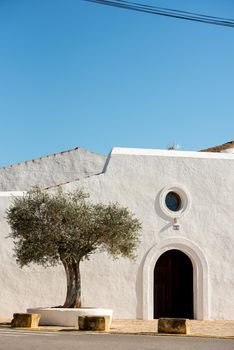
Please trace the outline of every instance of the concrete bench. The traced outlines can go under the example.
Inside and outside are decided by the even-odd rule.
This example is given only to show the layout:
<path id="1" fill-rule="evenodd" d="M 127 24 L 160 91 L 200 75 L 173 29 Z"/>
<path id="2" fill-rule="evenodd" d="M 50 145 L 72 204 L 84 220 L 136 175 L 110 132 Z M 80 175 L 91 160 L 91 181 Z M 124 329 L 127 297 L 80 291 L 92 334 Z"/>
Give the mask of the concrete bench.
<path id="1" fill-rule="evenodd" d="M 99 331 L 108 332 L 110 329 L 110 316 L 79 316 L 78 321 L 78 326 L 80 331 Z"/>
<path id="2" fill-rule="evenodd" d="M 188 319 L 178 318 L 159 318 L 158 323 L 158 333 L 177 334 L 187 334 L 189 331 L 189 321 Z"/>

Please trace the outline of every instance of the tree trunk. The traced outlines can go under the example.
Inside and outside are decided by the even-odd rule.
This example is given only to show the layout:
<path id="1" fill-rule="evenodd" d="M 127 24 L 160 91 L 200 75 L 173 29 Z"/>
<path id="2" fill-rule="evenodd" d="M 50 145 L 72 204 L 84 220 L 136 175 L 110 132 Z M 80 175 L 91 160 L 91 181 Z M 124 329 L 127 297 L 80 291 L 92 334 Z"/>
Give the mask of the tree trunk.
<path id="1" fill-rule="evenodd" d="M 77 308 L 81 307 L 81 285 L 80 268 L 79 266 L 80 262 L 73 259 L 68 260 L 70 261 L 62 261 L 63 265 L 65 269 L 67 281 L 67 293 L 65 302 L 63 306 L 65 308 Z"/>

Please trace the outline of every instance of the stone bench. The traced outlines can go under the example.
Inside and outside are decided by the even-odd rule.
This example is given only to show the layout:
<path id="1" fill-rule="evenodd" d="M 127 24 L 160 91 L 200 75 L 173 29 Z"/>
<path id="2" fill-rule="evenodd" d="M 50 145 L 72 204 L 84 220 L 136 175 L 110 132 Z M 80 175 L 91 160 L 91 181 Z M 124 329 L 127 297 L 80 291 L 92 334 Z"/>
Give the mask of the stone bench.
<path id="1" fill-rule="evenodd" d="M 13 318 L 11 322 L 11 326 L 14 328 L 37 328 L 39 323 L 40 317 L 40 315 L 39 314 L 31 313 L 14 313 L 13 316 Z"/>
<path id="2" fill-rule="evenodd" d="M 188 319 L 178 318 L 159 318 L 158 323 L 158 333 L 177 334 L 187 334 L 189 331 L 189 321 Z"/>
<path id="3" fill-rule="evenodd" d="M 80 331 L 96 331 L 109 332 L 110 328 L 110 316 L 79 316 L 78 321 L 78 326 Z"/>

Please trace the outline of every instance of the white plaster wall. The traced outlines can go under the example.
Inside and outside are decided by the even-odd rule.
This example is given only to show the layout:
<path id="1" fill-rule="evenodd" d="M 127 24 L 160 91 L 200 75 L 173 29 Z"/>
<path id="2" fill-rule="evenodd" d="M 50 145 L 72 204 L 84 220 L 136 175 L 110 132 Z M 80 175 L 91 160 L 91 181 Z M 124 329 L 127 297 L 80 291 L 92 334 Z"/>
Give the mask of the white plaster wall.
<path id="1" fill-rule="evenodd" d="M 84 306 L 93 306 L 113 308 L 115 318 L 143 318 L 143 267 L 147 255 L 153 246 L 162 245 L 168 239 L 177 239 L 190 240 L 191 246 L 196 245 L 205 258 L 208 266 L 207 276 L 208 296 L 207 300 L 208 318 L 213 319 L 234 319 L 234 276 L 233 272 L 234 260 L 233 248 L 234 244 L 234 217 L 233 212 L 234 202 L 233 198 L 234 182 L 233 176 L 234 164 L 234 156 L 225 154 L 210 155 L 206 153 L 167 151 L 153 152 L 153 154 L 143 154 L 139 151 L 134 154 L 114 150 L 105 169 L 105 173 L 67 184 L 63 186 L 65 190 L 72 190 L 82 187 L 90 192 L 92 201 L 117 201 L 121 204 L 129 207 L 143 223 L 143 229 L 141 243 L 138 249 L 136 262 L 123 259 L 113 261 L 105 254 L 96 254 L 82 264 L 82 298 Z M 0 314 L 25 310 L 27 307 L 55 305 L 61 303 L 65 295 L 65 277 L 61 268 L 57 268 L 52 271 L 36 267 L 21 270 L 17 268 L 12 257 L 12 243 L 3 237 L 7 234 L 8 228 L 3 218 L 5 209 L 9 204 L 9 198 L 3 196 L 0 200 L 1 205 L 0 238 L 0 274 L 3 287 L 1 289 Z M 159 194 L 164 187 L 174 183 L 182 185 L 191 197 L 191 207 L 189 212 L 179 219 L 180 231 L 173 230 L 173 222 L 161 210 L 159 204 Z"/>
<path id="2" fill-rule="evenodd" d="M 51 155 L 9 166 L 0 169 L 0 191 L 27 190 L 36 185 L 39 185 L 45 188 L 76 180 L 88 176 L 102 172 L 105 161 L 105 157 L 86 150 L 81 148 L 76 148 L 71 150 Z"/>
<path id="3" fill-rule="evenodd" d="M 0 196 L 0 287 L 0 317 L 6 316 L 10 316 L 15 312 L 25 312 L 27 306 L 32 307 L 39 304 L 43 306 L 52 305 L 59 305 L 63 300 L 65 293 L 65 276 L 62 268 L 51 268 L 45 269 L 35 265 L 21 269 L 17 265 L 13 256 L 13 244 L 11 239 L 7 238 L 10 231 L 5 219 L 5 211 L 11 202 L 13 198 Z"/>
<path id="4" fill-rule="evenodd" d="M 233 270 L 234 262 L 233 250 L 234 246 L 234 226 L 233 205 L 234 181 L 233 177 L 234 165 L 234 155 L 225 155 L 190 152 L 156 151 L 152 154 L 120 154 L 116 154 L 114 149 L 104 174 L 64 186 L 68 190 L 72 190 L 78 186 L 82 186 L 92 193 L 92 199 L 99 201 L 117 200 L 122 204 L 128 206 L 143 222 L 142 242 L 139 248 L 137 261 L 133 263 L 120 260 L 118 266 L 116 262 L 108 263 L 101 259 L 100 264 L 107 266 L 110 273 L 107 286 L 102 286 L 104 300 L 108 300 L 109 286 L 124 285 L 120 292 L 114 291 L 113 301 L 109 301 L 119 317 L 125 317 L 126 311 L 122 312 L 124 303 L 128 316 L 141 318 L 143 314 L 142 306 L 143 290 L 143 274 L 142 270 L 145 257 L 152 246 L 173 237 L 184 238 L 196 244 L 205 257 L 208 265 L 208 284 L 209 291 L 206 318 L 215 319 L 234 319 L 234 274 Z M 177 183 L 186 189 L 191 199 L 191 209 L 186 215 L 179 219 L 180 231 L 173 230 L 173 221 L 164 215 L 159 206 L 159 196 L 163 187 Z M 88 287 L 89 283 L 84 280 L 84 295 L 88 302 L 95 298 L 95 288 L 91 292 Z M 97 258 L 94 257 L 94 264 L 86 265 L 87 271 L 84 275 L 88 277 L 90 270 L 95 269 Z M 118 274 L 119 266 L 123 266 L 123 273 Z M 127 280 L 127 286 L 122 280 Z M 122 291 L 124 289 L 124 301 Z"/>

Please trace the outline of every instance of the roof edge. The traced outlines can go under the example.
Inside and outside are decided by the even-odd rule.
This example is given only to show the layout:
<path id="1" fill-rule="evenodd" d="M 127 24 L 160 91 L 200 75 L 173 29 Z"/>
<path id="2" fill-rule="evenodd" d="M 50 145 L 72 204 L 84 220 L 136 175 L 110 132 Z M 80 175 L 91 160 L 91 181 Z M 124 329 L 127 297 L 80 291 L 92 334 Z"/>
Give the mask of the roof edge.
<path id="1" fill-rule="evenodd" d="M 58 155 L 62 155 L 70 152 L 79 150 L 83 150 L 96 155 L 100 156 L 105 157 L 105 156 L 95 152 L 87 150 L 86 148 L 81 147 L 77 146 L 77 147 L 63 151 L 58 152 L 49 154 L 44 156 L 38 157 L 28 160 L 24 160 L 24 161 L 12 164 L 1 167 L 0 166 L 0 170 L 14 167 L 19 166 L 26 163 L 33 162 L 43 159 L 48 159 L 46 158 L 54 157 Z"/>
<path id="2" fill-rule="evenodd" d="M 234 159 L 234 154 L 230 153 L 222 153 L 193 151 L 182 151 L 172 150 L 154 149 L 128 148 L 124 148 L 114 147 L 111 152 L 111 156 L 120 155 L 141 156 L 154 156 L 175 157 L 194 158 L 215 159 Z"/>
<path id="3" fill-rule="evenodd" d="M 205 149 L 200 150 L 200 152 L 224 152 L 230 150 L 230 151 L 234 149 L 234 141 L 229 141 L 229 142 L 216 146 Z"/>

